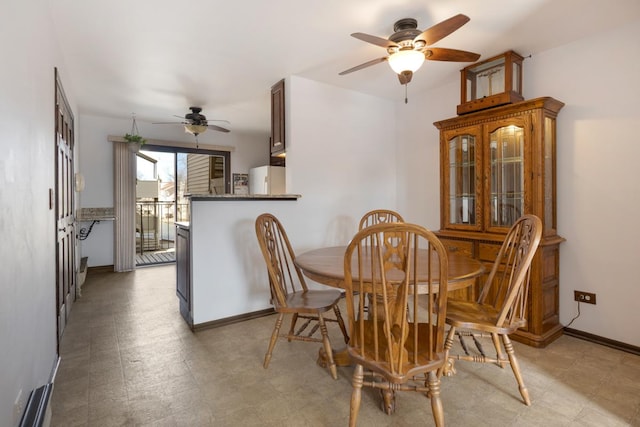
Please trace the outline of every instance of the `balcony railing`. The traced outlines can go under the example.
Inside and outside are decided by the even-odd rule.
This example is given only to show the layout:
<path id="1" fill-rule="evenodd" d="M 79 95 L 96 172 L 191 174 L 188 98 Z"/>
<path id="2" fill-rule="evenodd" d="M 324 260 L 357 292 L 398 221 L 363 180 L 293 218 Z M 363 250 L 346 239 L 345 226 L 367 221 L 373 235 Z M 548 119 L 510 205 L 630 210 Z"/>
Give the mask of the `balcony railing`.
<path id="1" fill-rule="evenodd" d="M 136 250 L 138 254 L 143 254 L 147 252 L 168 250 L 175 247 L 175 221 L 188 221 L 190 216 L 188 203 L 178 204 L 174 202 L 162 202 L 154 201 L 144 202 L 138 201 L 136 204 Z"/>

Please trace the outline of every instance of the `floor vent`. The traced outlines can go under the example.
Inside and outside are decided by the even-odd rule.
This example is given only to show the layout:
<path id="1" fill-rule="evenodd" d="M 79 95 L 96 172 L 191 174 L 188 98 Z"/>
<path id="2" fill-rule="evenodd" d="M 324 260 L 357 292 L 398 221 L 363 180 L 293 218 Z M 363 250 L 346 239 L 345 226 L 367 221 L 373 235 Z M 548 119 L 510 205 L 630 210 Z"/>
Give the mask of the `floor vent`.
<path id="1" fill-rule="evenodd" d="M 32 391 L 30 395 L 21 421 L 18 427 L 46 427 L 50 421 L 50 411 L 48 411 L 49 402 L 53 388 L 53 383 L 49 383 Z"/>

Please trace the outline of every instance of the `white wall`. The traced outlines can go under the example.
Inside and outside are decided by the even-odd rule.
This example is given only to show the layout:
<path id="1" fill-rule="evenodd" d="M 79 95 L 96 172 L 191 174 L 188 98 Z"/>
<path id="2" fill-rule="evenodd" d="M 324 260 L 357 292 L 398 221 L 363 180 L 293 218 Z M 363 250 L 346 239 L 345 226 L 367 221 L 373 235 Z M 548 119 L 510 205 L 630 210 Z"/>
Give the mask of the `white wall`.
<path id="1" fill-rule="evenodd" d="M 305 229 L 314 235 L 307 240 L 319 246 L 344 243 L 350 239 L 356 230 L 360 217 L 369 210 L 379 208 L 396 209 L 396 167 L 394 105 L 390 101 L 293 76 L 287 79 L 285 92 L 286 110 L 287 192 L 304 196 L 297 202 L 304 215 L 300 219 L 309 226 Z"/>
<path id="2" fill-rule="evenodd" d="M 397 133 L 398 179 L 397 197 L 398 209 L 406 221 L 417 223 L 433 230 L 440 229 L 440 185 L 439 134 L 433 122 L 455 116 L 460 97 L 460 84 L 458 75 L 451 76 L 451 81 L 430 92 L 424 93 L 410 93 L 408 103 L 400 102 L 396 104 Z"/>
<path id="3" fill-rule="evenodd" d="M 524 62 L 524 94 L 526 99 L 550 95 L 566 104 L 557 118 L 557 171 L 558 232 L 568 240 L 560 248 L 560 320 L 565 326 L 577 313 L 577 304 L 573 299 L 573 289 L 597 293 L 597 305 L 581 304 L 581 316 L 572 324 L 572 328 L 640 347 L 640 331 L 637 327 L 637 302 L 640 298 L 640 280 L 635 269 L 639 259 L 640 228 L 635 225 L 640 207 L 640 169 L 636 164 L 640 151 L 636 133 L 640 119 L 640 108 L 637 103 L 640 92 L 640 60 L 637 42 L 640 38 L 640 23 L 636 22 L 621 28 L 535 55 Z M 435 90 L 410 97 L 408 106 L 398 103 L 398 209 L 409 219 L 433 228 L 439 228 L 439 204 L 438 133 L 432 122 L 455 116 L 455 107 L 459 102 L 459 83 L 458 79 Z"/>
<path id="4" fill-rule="evenodd" d="M 23 405 L 31 390 L 48 382 L 56 358 L 55 267 L 55 246 L 54 242 L 55 214 L 49 207 L 49 189 L 55 187 L 54 161 L 54 67 L 58 67 L 67 94 L 73 107 L 72 88 L 60 56 L 48 12 L 48 3 L 43 1 L 27 1 L 13 3 L 2 8 L 0 15 L 0 49 L 4 62 L 0 69 L 0 120 L 2 155 L 0 159 L 0 233 L 2 237 L 0 279 L 0 426 L 14 426 L 13 404 L 21 389 Z"/>
<path id="5" fill-rule="evenodd" d="M 528 97 L 551 95 L 566 103 L 558 118 L 558 231 L 568 241 L 561 245 L 560 310 L 562 323 L 567 324 L 577 313 L 577 304 L 573 299 L 573 290 L 580 290 L 597 293 L 597 305 L 581 304 L 581 315 L 570 327 L 640 347 L 637 309 L 640 296 L 639 280 L 636 269 L 640 256 L 640 229 L 635 225 L 640 209 L 640 169 L 636 164 L 640 154 L 637 131 L 640 120 L 640 108 L 637 103 L 640 92 L 640 50 L 637 43 L 640 38 L 640 21 L 619 29 L 542 53 L 525 62 L 525 70 L 529 76 L 524 88 Z M 597 52 L 606 52 L 606 58 L 597 61 Z"/>
<path id="6" fill-rule="evenodd" d="M 79 207 L 113 207 L 113 144 L 107 140 L 108 135 L 122 136 L 127 133 L 131 133 L 132 120 L 117 119 L 84 114 L 79 116 L 79 152 L 80 166 L 77 170 L 85 176 L 85 189 L 79 196 L 80 202 Z M 209 145 L 219 145 L 235 147 L 231 154 L 231 173 L 247 173 L 249 168 L 266 164 L 269 160 L 269 144 L 267 135 L 235 133 L 231 124 L 232 132 L 227 134 L 211 131 L 199 135 L 199 147 L 205 148 Z M 80 243 L 81 256 L 88 256 L 88 266 L 113 265 L 113 222 L 103 221 L 94 226 L 89 237 Z M 146 138 L 181 142 L 196 143 L 193 135 L 185 133 L 181 126 L 155 125 L 136 119 L 139 134 Z M 82 223 L 86 228 L 90 223 Z"/>

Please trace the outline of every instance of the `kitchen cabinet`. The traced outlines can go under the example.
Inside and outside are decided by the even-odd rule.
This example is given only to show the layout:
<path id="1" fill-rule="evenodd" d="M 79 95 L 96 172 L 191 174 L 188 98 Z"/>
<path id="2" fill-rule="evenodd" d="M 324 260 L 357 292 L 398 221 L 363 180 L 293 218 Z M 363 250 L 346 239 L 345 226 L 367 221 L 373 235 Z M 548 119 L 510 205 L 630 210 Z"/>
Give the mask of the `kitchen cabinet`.
<path id="1" fill-rule="evenodd" d="M 516 219 L 525 214 L 534 214 L 543 221 L 543 237 L 531 266 L 531 281 L 528 293 L 528 325 L 517 332 L 512 339 L 537 347 L 544 347 L 562 334 L 562 326 L 559 322 L 559 245 L 565 240 L 557 234 L 556 195 L 556 116 L 564 104 L 550 97 L 543 97 L 471 113 L 434 123 L 440 132 L 441 228 L 437 233 L 448 249 L 460 251 L 483 261 L 489 270 L 507 232 Z M 480 282 L 474 286 L 454 296 L 475 300 L 479 294 Z"/>
<path id="2" fill-rule="evenodd" d="M 190 327 L 193 327 L 192 300 L 191 262 L 190 237 L 190 232 L 189 225 L 185 223 L 176 223 L 176 240 L 175 244 L 176 254 L 176 271 L 177 275 L 176 282 L 176 291 L 179 301 L 179 309 L 182 316 Z"/>
<path id="3" fill-rule="evenodd" d="M 271 127 L 270 148 L 271 156 L 276 156 L 283 155 L 285 151 L 285 82 L 284 79 L 271 86 Z"/>

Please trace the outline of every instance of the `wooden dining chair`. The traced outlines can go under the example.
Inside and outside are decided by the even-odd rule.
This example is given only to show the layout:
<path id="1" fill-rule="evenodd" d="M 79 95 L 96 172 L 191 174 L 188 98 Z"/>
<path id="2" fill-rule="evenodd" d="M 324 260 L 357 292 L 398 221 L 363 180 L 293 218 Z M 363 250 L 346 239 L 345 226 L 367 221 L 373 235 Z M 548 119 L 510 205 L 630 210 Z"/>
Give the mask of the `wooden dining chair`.
<path id="1" fill-rule="evenodd" d="M 521 327 L 526 327 L 527 300 L 532 260 L 541 240 L 542 228 L 541 220 L 533 215 L 524 215 L 515 222 L 506 236 L 477 301 L 473 302 L 450 299 L 447 304 L 447 314 L 446 321 L 450 326 L 445 345 L 448 361 L 441 373 L 448 375 L 455 373 L 454 364 L 455 360 L 460 360 L 496 364 L 501 367 L 510 364 L 525 404 L 530 405 L 529 393 L 525 386 L 509 335 Z M 496 352 L 495 358 L 486 355 L 478 338 L 491 338 Z M 450 355 L 456 334 L 460 340 L 464 354 Z M 471 337 L 476 345 L 479 354 L 472 354 L 464 341 L 464 337 Z M 502 344 L 507 355 L 502 350 Z"/>
<path id="2" fill-rule="evenodd" d="M 363 215 L 359 223 L 359 230 L 374 225 L 383 223 L 400 222 L 404 222 L 404 220 L 400 214 L 394 211 L 390 210 L 381 209 L 377 209 L 368 212 Z"/>
<path id="3" fill-rule="evenodd" d="M 344 261 L 346 298 L 350 335 L 348 353 L 355 366 L 352 382 L 353 386 L 350 407 L 350 425 L 355 427 L 360 407 L 363 386 L 380 389 L 384 401 L 383 408 L 389 414 L 395 411 L 397 391 L 413 391 L 427 394 L 430 398 L 433 417 L 437 426 L 444 426 L 444 416 L 440 394 L 440 377 L 436 374 L 445 362 L 444 352 L 445 318 L 447 291 L 448 263 L 445 248 L 433 233 L 418 225 L 405 223 L 388 223 L 367 227 L 356 234 L 346 249 Z M 365 308 L 368 301 L 377 302 L 366 312 Z M 410 298 L 419 293 L 426 299 Z"/>
<path id="4" fill-rule="evenodd" d="M 346 343 L 348 339 L 346 328 L 338 306 L 341 296 L 341 291 L 332 289 L 322 290 L 309 290 L 301 272 L 294 263 L 295 255 L 284 228 L 278 219 L 273 215 L 266 213 L 257 217 L 255 224 L 256 233 L 260 248 L 267 266 L 271 293 L 271 303 L 278 314 L 265 357 L 263 367 L 267 368 L 271 359 L 273 350 L 278 338 L 283 338 L 289 341 L 293 340 L 322 343 L 325 351 L 328 365 L 333 378 L 337 380 L 337 369 L 332 355 L 332 351 L 327 329 L 326 322 L 338 322 Z M 280 333 L 285 314 L 291 314 L 291 321 L 288 333 Z M 332 310 L 336 318 L 325 318 L 323 314 Z M 296 330 L 296 325 L 299 320 L 305 320 Z M 320 339 L 314 334 L 319 330 L 321 335 Z"/>

